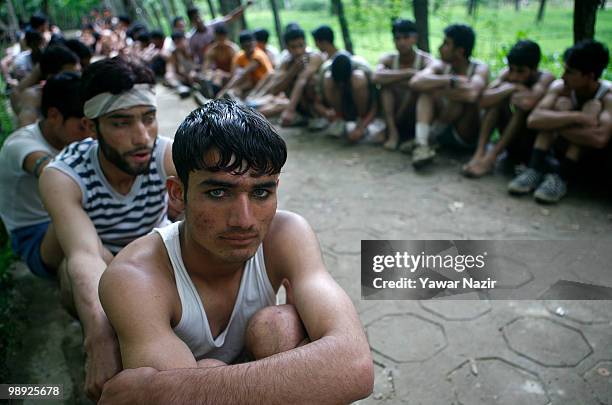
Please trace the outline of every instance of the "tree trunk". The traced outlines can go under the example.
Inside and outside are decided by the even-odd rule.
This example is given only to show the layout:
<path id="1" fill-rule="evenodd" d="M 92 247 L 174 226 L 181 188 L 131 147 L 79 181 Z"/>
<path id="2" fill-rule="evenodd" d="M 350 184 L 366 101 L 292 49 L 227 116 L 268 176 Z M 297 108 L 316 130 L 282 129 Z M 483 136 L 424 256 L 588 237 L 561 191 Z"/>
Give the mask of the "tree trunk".
<path id="1" fill-rule="evenodd" d="M 542 21 L 543 20 L 546 2 L 546 0 L 540 0 L 540 2 L 537 15 L 536 20 L 538 23 Z"/>
<path id="2" fill-rule="evenodd" d="M 207 3 L 209 7 L 209 11 L 211 15 L 211 18 L 214 19 L 216 18 L 216 12 L 213 5 L 212 0 L 207 0 Z M 225 3 L 223 2 L 225 1 L 221 0 L 221 4 Z M 223 5 L 222 8 L 223 10 Z"/>
<path id="3" fill-rule="evenodd" d="M 596 17 L 597 9 L 600 5 L 600 0 L 574 0 L 574 19 L 573 23 L 574 39 L 574 44 L 585 39 L 593 39 L 595 31 Z"/>
<path id="4" fill-rule="evenodd" d="M 47 16 L 49 16 L 50 15 L 49 2 L 48 0 L 43 0 L 41 3 L 41 11 Z"/>
<path id="5" fill-rule="evenodd" d="M 168 0 L 172 15 L 170 18 L 170 21 L 175 17 L 179 16 L 179 13 L 174 0 Z"/>
<path id="6" fill-rule="evenodd" d="M 130 18 L 134 21 L 138 18 L 135 5 L 134 5 L 132 0 L 123 0 L 123 4 L 125 12 L 127 13 Z"/>
<path id="7" fill-rule="evenodd" d="M 468 0 L 468 15 L 473 16 L 475 15 L 477 6 L 477 0 Z"/>
<path id="8" fill-rule="evenodd" d="M 243 14 L 238 20 L 234 20 L 228 27 L 230 34 L 231 38 L 237 39 L 238 35 L 241 30 L 246 28 L 246 21 Z M 232 11 L 241 6 L 241 0 L 219 0 L 220 6 L 221 14 L 225 16 Z"/>
<path id="9" fill-rule="evenodd" d="M 413 8 L 418 34 L 418 42 L 417 44 L 418 48 L 426 52 L 429 52 L 428 15 L 428 0 L 413 0 Z"/>
<path id="10" fill-rule="evenodd" d="M 163 11 L 163 15 L 164 15 L 169 27 L 171 27 L 171 23 L 172 17 L 176 14 L 172 14 L 167 0 L 160 0 L 159 3 L 160 4 Z M 163 30 L 163 26 L 159 26 L 161 27 L 159 28 Z M 155 7 L 156 12 L 158 11 L 157 7 Z"/>
<path id="11" fill-rule="evenodd" d="M 601 4 L 600 8 L 601 10 L 605 10 L 606 4 L 606 0 L 601 0 Z"/>
<path id="12" fill-rule="evenodd" d="M 349 53 L 353 54 L 353 45 L 351 40 L 350 35 L 348 24 L 345 16 L 343 7 L 342 0 L 332 0 L 338 12 L 338 16 L 344 42 L 345 48 Z"/>
<path id="13" fill-rule="evenodd" d="M 515 7 L 515 11 L 520 11 L 520 0 L 516 0 L 514 1 Z"/>
<path id="14" fill-rule="evenodd" d="M 158 7 L 158 3 L 154 2 L 150 3 L 149 2 L 149 7 L 152 12 L 153 15 L 158 26 L 158 29 L 164 31 L 164 28 L 162 16 L 160 11 Z M 166 16 L 169 13 L 165 13 Z M 148 13 L 151 14 L 151 12 Z"/>
<path id="15" fill-rule="evenodd" d="M 16 15 L 14 6 L 13 5 L 13 0 L 7 0 L 7 4 L 9 20 L 9 25 L 11 28 L 9 32 L 10 37 L 12 42 L 16 42 L 16 34 L 19 29 L 19 21 Z"/>
<path id="16" fill-rule="evenodd" d="M 183 0 L 183 3 L 186 11 L 193 7 L 194 7 L 194 2 L 191 0 Z"/>
<path id="17" fill-rule="evenodd" d="M 270 0 L 270 4 L 273 14 L 274 18 L 275 28 L 276 34 L 278 38 L 280 49 L 284 49 L 285 46 L 283 38 L 282 27 L 280 16 L 277 5 L 276 0 Z"/>

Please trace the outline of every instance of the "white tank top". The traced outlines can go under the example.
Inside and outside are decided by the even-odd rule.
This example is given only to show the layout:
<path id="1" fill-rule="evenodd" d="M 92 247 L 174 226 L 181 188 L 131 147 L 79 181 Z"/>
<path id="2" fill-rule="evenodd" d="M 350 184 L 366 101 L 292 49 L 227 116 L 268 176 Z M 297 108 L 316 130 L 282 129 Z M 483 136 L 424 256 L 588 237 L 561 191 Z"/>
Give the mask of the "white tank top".
<path id="1" fill-rule="evenodd" d="M 230 319 L 226 328 L 214 340 L 201 299 L 185 267 L 182 259 L 179 235 L 179 227 L 180 221 L 162 228 L 154 229 L 162 238 L 172 265 L 182 308 L 182 316 L 174 331 L 179 338 L 185 342 L 192 352 L 197 361 L 203 358 L 214 358 L 230 364 L 242 353 L 244 346 L 244 335 L 248 321 L 255 312 L 264 307 L 275 305 L 276 301 L 275 293 L 267 275 L 264 260 L 263 244 L 259 246 L 255 255 L 245 263 L 238 294 Z"/>

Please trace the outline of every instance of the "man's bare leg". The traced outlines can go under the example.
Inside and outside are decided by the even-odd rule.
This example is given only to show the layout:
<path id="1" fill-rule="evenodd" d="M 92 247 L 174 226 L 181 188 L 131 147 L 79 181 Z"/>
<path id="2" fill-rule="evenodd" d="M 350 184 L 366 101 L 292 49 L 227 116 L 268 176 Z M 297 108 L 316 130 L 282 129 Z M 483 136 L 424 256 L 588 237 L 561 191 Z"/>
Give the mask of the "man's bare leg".
<path id="1" fill-rule="evenodd" d="M 302 345 L 308 343 L 308 337 L 298 313 L 293 305 L 279 305 L 264 308 L 255 313 L 249 321 L 245 335 L 245 344 L 247 349 L 252 355 L 255 360 L 266 358 L 275 354 L 290 350 Z"/>
<path id="2" fill-rule="evenodd" d="M 481 160 L 486 155 L 486 146 L 495 127 L 499 119 L 501 106 L 497 105 L 486 110 L 479 133 L 479 138 L 476 150 L 470 161 L 464 165 L 462 169 L 465 174 L 472 174 L 471 167 Z"/>
<path id="3" fill-rule="evenodd" d="M 387 128 L 387 139 L 383 146 L 385 149 L 394 150 L 398 147 L 399 139 L 399 132 L 397 127 L 395 101 L 396 94 L 390 86 L 384 86 L 381 91 L 380 97 Z"/>

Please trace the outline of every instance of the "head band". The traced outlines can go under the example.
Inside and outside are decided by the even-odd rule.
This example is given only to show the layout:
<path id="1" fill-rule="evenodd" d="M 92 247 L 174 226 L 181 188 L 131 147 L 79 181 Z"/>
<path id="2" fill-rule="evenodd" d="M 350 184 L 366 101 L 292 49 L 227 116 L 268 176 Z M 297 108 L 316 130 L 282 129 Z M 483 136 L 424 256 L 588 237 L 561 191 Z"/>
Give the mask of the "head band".
<path id="1" fill-rule="evenodd" d="M 130 108 L 135 106 L 144 105 L 157 106 L 155 93 L 153 85 L 145 83 L 135 84 L 129 91 L 118 94 L 113 94 L 109 92 L 101 93 L 86 101 L 84 105 L 84 116 L 90 119 L 94 119 L 116 110 Z"/>

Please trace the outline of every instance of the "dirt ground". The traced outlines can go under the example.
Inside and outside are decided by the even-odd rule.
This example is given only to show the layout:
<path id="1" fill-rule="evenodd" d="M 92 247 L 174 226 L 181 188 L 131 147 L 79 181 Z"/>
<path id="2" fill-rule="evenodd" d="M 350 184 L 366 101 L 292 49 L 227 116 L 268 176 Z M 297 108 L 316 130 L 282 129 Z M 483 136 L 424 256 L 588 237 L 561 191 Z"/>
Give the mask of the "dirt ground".
<path id="1" fill-rule="evenodd" d="M 366 145 L 349 146 L 337 139 L 299 128 L 281 131 L 289 149 L 289 158 L 281 176 L 279 195 L 279 208 L 297 212 L 308 220 L 318 234 L 328 270 L 352 298 L 367 332 L 376 365 L 375 393 L 361 404 L 420 404 L 612 404 L 612 301 L 367 301 L 360 298 L 360 241 L 367 239 L 424 239 L 605 240 L 610 238 L 612 227 L 612 208 L 610 197 L 589 189 L 570 190 L 569 196 L 556 206 L 539 206 L 530 198 L 510 198 L 506 192 L 507 177 L 497 175 L 469 181 L 458 174 L 464 156 L 443 155 L 431 169 L 421 173 L 415 173 L 407 156 Z M 83 381 L 80 327 L 60 307 L 55 284 L 34 278 L 21 266 L 16 266 L 17 286 L 25 304 L 24 316 L 28 325 L 20 351 L 10 363 L 15 383 L 64 383 L 65 403 L 85 403 L 81 388 Z M 180 100 L 166 89 L 159 88 L 160 133 L 171 136 L 182 119 L 195 106 L 191 100 Z"/>

